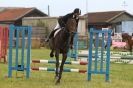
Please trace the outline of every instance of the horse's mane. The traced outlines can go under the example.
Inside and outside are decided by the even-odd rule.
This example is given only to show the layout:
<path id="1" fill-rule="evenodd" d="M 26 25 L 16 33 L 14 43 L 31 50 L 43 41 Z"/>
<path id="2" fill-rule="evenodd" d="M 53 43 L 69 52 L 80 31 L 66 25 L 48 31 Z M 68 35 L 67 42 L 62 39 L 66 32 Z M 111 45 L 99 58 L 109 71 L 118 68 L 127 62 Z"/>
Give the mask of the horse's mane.
<path id="1" fill-rule="evenodd" d="M 76 30 L 76 24 L 77 26 L 76 20 L 72 18 L 69 18 L 66 24 L 66 27 L 64 28 L 68 29 L 72 29 L 74 31 L 75 28 Z"/>

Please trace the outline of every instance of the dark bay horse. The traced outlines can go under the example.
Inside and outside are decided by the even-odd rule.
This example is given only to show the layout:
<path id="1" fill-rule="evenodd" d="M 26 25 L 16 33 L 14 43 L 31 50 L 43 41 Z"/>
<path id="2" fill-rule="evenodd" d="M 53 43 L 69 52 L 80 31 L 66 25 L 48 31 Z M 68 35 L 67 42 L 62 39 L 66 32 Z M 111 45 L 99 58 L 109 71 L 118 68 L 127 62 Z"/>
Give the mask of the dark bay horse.
<path id="1" fill-rule="evenodd" d="M 56 62 L 56 66 L 55 77 L 57 78 L 56 83 L 56 84 L 60 83 L 60 81 L 62 74 L 64 64 L 67 58 L 67 54 L 70 47 L 70 43 L 73 35 L 76 31 L 77 32 L 76 26 L 77 24 L 75 20 L 76 19 L 70 18 L 67 22 L 65 28 L 62 28 L 54 37 L 50 39 L 49 43 L 51 50 L 50 57 L 53 57 L 55 54 Z M 62 61 L 59 69 L 59 54 L 62 54 Z"/>
<path id="2" fill-rule="evenodd" d="M 122 36 L 122 40 L 127 43 L 130 53 L 132 54 L 133 45 L 133 41 L 132 36 L 131 36 L 127 33 L 123 33 Z"/>

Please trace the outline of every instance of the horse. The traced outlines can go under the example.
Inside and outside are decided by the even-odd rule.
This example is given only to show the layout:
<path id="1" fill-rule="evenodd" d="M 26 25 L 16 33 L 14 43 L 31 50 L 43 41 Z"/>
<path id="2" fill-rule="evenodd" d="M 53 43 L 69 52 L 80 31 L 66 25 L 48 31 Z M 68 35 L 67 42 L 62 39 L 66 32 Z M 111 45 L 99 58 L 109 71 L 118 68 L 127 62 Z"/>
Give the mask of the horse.
<path id="1" fill-rule="evenodd" d="M 122 40 L 127 43 L 127 44 L 129 48 L 130 54 L 132 54 L 133 45 L 133 41 L 132 36 L 131 36 L 127 33 L 122 33 Z"/>
<path id="2" fill-rule="evenodd" d="M 69 18 L 67 22 L 65 27 L 61 28 L 61 30 L 49 40 L 49 43 L 51 51 L 50 53 L 50 57 L 54 57 L 55 54 L 56 62 L 55 77 L 57 80 L 56 79 L 56 84 L 59 84 L 62 76 L 63 67 L 65 62 L 67 58 L 67 54 L 68 52 L 70 47 L 71 47 L 70 43 L 72 38 L 73 38 L 74 33 L 78 31 L 77 30 L 76 26 L 77 24 L 75 19 L 71 18 Z M 59 60 L 59 54 L 62 54 L 62 61 L 60 67 L 59 69 L 59 63 L 60 65 Z"/>

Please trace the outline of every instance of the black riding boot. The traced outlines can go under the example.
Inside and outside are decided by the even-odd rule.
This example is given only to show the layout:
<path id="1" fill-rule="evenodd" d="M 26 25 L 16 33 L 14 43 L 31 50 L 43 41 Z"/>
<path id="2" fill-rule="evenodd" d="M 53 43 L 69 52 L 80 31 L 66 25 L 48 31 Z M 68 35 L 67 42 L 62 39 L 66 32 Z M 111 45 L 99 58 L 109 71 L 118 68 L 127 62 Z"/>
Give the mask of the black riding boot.
<path id="1" fill-rule="evenodd" d="M 51 32 L 48 37 L 48 38 L 44 41 L 49 42 L 49 38 L 50 39 L 53 37 L 56 30 L 55 30 L 51 31 Z"/>

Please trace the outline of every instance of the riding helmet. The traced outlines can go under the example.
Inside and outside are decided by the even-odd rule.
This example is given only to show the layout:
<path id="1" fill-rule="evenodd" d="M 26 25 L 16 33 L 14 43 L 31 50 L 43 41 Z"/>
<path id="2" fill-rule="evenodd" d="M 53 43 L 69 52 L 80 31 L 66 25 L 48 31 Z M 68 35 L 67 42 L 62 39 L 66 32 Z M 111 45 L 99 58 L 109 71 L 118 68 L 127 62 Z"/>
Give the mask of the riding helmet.
<path id="1" fill-rule="evenodd" d="M 77 9 L 74 9 L 74 13 L 77 13 L 81 15 L 81 10 L 79 8 L 75 8 Z"/>

